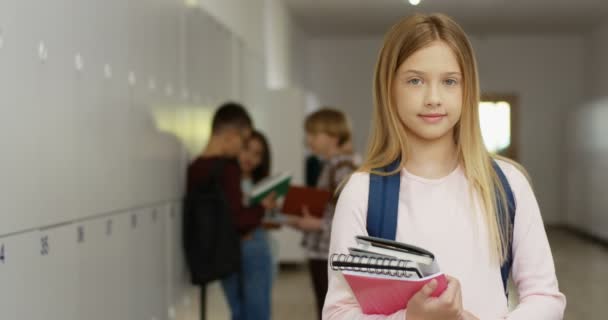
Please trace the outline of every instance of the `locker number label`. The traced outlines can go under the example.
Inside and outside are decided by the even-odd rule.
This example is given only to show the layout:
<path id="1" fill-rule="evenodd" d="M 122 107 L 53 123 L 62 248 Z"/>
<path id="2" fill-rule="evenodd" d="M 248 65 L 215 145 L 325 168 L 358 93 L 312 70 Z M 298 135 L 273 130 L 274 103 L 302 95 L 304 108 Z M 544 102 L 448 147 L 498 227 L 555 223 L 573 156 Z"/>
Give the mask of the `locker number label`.
<path id="1" fill-rule="evenodd" d="M 49 254 L 50 248 L 49 242 L 49 238 L 48 236 L 44 236 L 42 237 L 41 238 L 41 248 L 40 252 L 42 256 L 45 256 Z"/>
<path id="2" fill-rule="evenodd" d="M 85 235 L 84 226 L 78 226 L 77 231 L 77 237 L 78 243 L 83 243 L 85 240 Z"/>
<path id="3" fill-rule="evenodd" d="M 113 223 L 111 219 L 106 222 L 106 235 L 109 236 L 112 234 L 112 223 Z"/>

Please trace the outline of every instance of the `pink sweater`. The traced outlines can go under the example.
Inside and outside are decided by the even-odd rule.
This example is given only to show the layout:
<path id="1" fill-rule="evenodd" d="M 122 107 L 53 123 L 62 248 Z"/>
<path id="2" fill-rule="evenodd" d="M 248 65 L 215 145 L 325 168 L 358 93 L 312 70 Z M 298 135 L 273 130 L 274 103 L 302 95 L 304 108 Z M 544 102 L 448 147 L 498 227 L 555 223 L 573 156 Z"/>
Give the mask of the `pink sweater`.
<path id="1" fill-rule="evenodd" d="M 517 206 L 514 230 L 513 248 L 514 256 L 512 277 L 520 297 L 519 304 L 513 311 L 509 312 L 501 278 L 500 267 L 491 263 L 488 246 L 487 231 L 476 200 L 469 197 L 469 185 L 460 166 L 447 176 L 440 179 L 431 180 L 415 176 L 405 170 L 402 171 L 396 240 L 423 247 L 434 253 L 442 272 L 457 278 L 461 283 L 464 308 L 482 320 L 507 319 L 538 319 L 547 320 L 562 319 L 566 303 L 565 296 L 559 291 L 551 252 L 536 199 L 532 189 L 524 175 L 512 165 L 505 162 L 499 162 L 512 188 Z M 330 253 L 348 253 L 347 248 L 356 244 L 354 239 L 355 235 L 366 235 L 366 217 L 369 182 L 369 174 L 357 173 L 352 176 L 340 195 L 334 218 L 331 238 Z M 389 316 L 363 315 L 348 285 L 339 272 L 329 270 L 329 287 L 323 312 L 323 320 L 346 319 L 405 319 L 405 309 Z"/>

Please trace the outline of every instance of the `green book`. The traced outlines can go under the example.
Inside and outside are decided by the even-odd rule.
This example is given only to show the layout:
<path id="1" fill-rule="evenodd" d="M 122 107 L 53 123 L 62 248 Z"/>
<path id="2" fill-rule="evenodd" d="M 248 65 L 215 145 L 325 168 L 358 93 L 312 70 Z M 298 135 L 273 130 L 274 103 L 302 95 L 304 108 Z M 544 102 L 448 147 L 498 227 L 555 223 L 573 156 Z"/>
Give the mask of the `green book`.
<path id="1" fill-rule="evenodd" d="M 277 199 L 278 198 L 285 196 L 288 192 L 292 176 L 290 173 L 284 172 L 266 178 L 257 183 L 252 189 L 248 196 L 249 200 L 249 205 L 256 205 L 260 203 L 263 199 L 271 193 L 275 191 Z"/>

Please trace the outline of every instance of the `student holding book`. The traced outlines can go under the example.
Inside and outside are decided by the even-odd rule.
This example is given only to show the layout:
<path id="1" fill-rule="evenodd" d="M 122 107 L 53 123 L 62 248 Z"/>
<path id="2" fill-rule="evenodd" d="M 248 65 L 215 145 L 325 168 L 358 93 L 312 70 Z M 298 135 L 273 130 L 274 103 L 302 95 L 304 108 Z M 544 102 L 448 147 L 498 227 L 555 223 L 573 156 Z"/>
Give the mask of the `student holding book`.
<path id="1" fill-rule="evenodd" d="M 322 159 L 324 164 L 316 188 L 332 191 L 334 193 L 342 181 L 346 178 L 356 169 L 351 150 L 345 151 L 343 147 L 351 138 L 351 130 L 349 122 L 345 114 L 340 111 L 328 108 L 323 108 L 309 115 L 305 121 L 305 127 L 307 139 L 307 144 L 313 154 Z M 332 201 L 325 209 L 321 218 L 314 217 L 305 207 L 301 217 L 295 218 L 289 224 L 300 230 L 304 231 L 303 245 L 308 257 L 312 283 L 314 288 L 319 317 L 320 319 L 323 304 L 327 290 L 327 274 L 330 234 L 335 202 Z"/>
<path id="2" fill-rule="evenodd" d="M 401 20 L 388 31 L 378 58 L 374 79 L 374 117 L 367 157 L 360 170 L 351 177 L 340 194 L 334 218 L 330 252 L 335 253 L 348 253 L 348 249 L 356 246 L 356 236 L 368 234 L 368 203 L 377 196 L 368 191 L 373 182 L 395 174 L 400 185 L 395 203 L 398 221 L 395 226 L 395 240 L 432 251 L 443 272 L 449 275 L 447 287 L 438 298 L 430 298 L 437 285 L 436 281 L 430 282 L 414 295 L 404 309 L 389 315 L 365 315 L 341 273 L 330 269 L 329 286 L 322 318 L 327 320 L 344 319 L 456 320 L 469 319 L 534 319 L 553 320 L 562 319 L 566 301 L 564 295 L 559 291 L 551 252 L 536 199 L 523 169 L 512 161 L 490 154 L 484 146 L 479 123 L 479 85 L 473 50 L 464 32 L 456 22 L 442 14 L 417 14 Z M 510 311 L 502 277 L 502 265 L 511 260 L 510 275 L 520 295 L 519 305 Z M 512 211 L 513 221 L 509 222 Z"/>
<path id="3" fill-rule="evenodd" d="M 268 235 L 262 226 L 260 220 L 248 236 L 244 237 L 241 244 L 242 266 L 241 271 L 223 280 L 222 285 L 230 307 L 233 319 L 246 319 L 261 320 L 271 320 L 271 293 L 273 270 L 273 262 Z M 241 171 L 241 188 L 244 194 L 248 194 L 256 183 L 269 176 L 271 162 L 269 146 L 266 138 L 261 132 L 254 130 L 244 144 L 238 158 Z M 249 199 L 245 196 L 242 203 L 245 207 L 249 206 Z"/>
<path id="4" fill-rule="evenodd" d="M 263 199 L 259 205 L 249 206 L 243 204 L 244 195 L 242 187 L 242 173 L 237 159 L 245 143 L 252 134 L 252 121 L 243 106 L 235 103 L 225 103 L 215 112 L 212 122 L 212 133 L 208 143 L 203 153 L 189 165 L 187 175 L 187 193 L 196 189 L 198 185 L 205 183 L 211 176 L 216 175 L 220 178 L 219 185 L 236 229 L 241 239 L 242 270 L 249 271 L 259 267 L 261 271 L 268 267 L 264 264 L 270 259 L 267 255 L 259 260 L 250 256 L 256 250 L 256 246 L 264 247 L 261 234 L 259 230 L 265 211 L 276 207 L 276 202 L 273 194 L 269 195 Z M 262 277 L 254 279 L 237 279 L 241 273 L 223 279 L 224 290 L 231 308 L 233 320 L 243 319 L 247 312 L 247 319 L 257 319 L 266 320 L 270 318 L 268 275 L 265 281 Z M 253 179 L 267 173 L 263 168 L 258 171 L 253 170 L 249 175 Z M 204 307 L 204 294 L 201 294 L 202 303 Z M 241 292 L 244 302 L 239 299 Z M 212 172 L 219 167 L 220 172 Z M 238 284 L 244 285 L 240 290 Z M 202 257 L 208 259 L 213 259 L 213 257 Z M 254 164 L 257 169 L 260 164 Z M 205 314 L 200 314 L 203 319 Z"/>

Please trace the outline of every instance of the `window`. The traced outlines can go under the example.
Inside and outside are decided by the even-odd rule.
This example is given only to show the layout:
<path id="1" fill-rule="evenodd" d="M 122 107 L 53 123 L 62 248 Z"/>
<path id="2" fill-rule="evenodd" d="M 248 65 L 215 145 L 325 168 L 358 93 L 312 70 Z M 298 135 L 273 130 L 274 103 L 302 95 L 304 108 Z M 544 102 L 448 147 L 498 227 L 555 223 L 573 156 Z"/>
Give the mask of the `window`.
<path id="1" fill-rule="evenodd" d="M 491 152 L 518 161 L 518 134 L 519 130 L 518 123 L 518 97 L 514 94 L 509 94 L 483 93 L 479 107 L 480 125 L 485 146 Z"/>
<path id="2" fill-rule="evenodd" d="M 500 153 L 506 150 L 511 144 L 511 107 L 509 103 L 504 101 L 499 101 L 495 102 L 491 101 L 482 101 L 479 106 L 480 123 L 483 139 L 487 149 L 493 153 Z"/>

